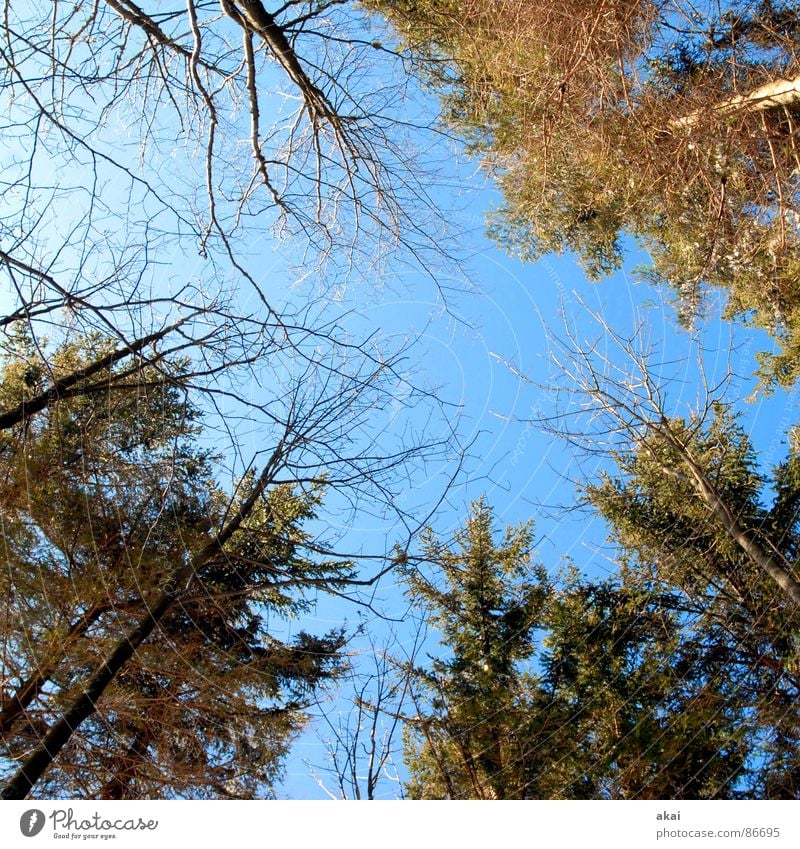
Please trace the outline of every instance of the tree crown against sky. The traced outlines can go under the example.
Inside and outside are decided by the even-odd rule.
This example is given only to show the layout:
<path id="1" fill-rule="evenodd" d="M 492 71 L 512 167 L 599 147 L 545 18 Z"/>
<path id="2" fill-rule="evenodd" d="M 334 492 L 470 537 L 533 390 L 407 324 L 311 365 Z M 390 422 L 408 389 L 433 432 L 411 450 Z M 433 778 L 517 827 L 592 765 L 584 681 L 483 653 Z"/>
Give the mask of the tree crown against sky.
<path id="1" fill-rule="evenodd" d="M 289 3 L 270 12 L 261 2 L 191 3 L 170 11 L 110 0 L 99 4 L 6 3 L 0 84 L 5 106 L 0 259 L 3 275 L 3 349 L 9 358 L 0 423 L 19 511 L 39 509 L 36 520 L 18 522 L 21 558 L 37 520 L 58 536 L 71 533 L 103 593 L 102 564 L 91 560 L 102 522 L 81 522 L 80 506 L 94 485 L 105 521 L 131 524 L 131 535 L 107 533 L 121 564 L 111 610 L 87 578 L 85 604 L 65 586 L 62 616 L 48 626 L 45 598 L 29 609 L 31 627 L 72 635 L 71 651 L 85 651 L 62 681 L 30 672 L 38 658 L 20 654 L 14 692 L 4 692 L 6 719 L 18 732 L 25 713 L 40 710 L 26 737 L 21 770 L 5 789 L 16 796 L 41 780 L 65 793 L 255 793 L 270 789 L 309 692 L 340 667 L 341 633 L 281 646 L 247 605 L 298 613 L 298 588 L 344 594 L 369 584 L 383 567 L 383 548 L 361 559 L 373 568 L 357 578 L 347 559 L 326 556 L 327 547 L 358 511 L 411 536 L 420 523 L 418 502 L 400 497 L 422 467 L 460 465 L 449 414 L 441 442 L 404 423 L 402 412 L 437 400 L 410 382 L 401 351 L 390 351 L 371 330 L 360 340 L 314 292 L 293 297 L 291 267 L 354 275 L 396 245 L 418 260 L 439 249 L 425 177 L 422 126 L 398 56 L 366 36 L 366 20 L 353 3 Z M 148 671 L 154 636 L 172 627 L 197 665 L 237 678 L 261 660 L 260 699 L 276 699 L 275 715 L 254 713 L 241 697 L 242 737 L 234 741 L 211 701 L 179 715 L 187 684 L 179 667 L 155 683 Z M 182 582 L 210 587 L 228 603 L 208 638 L 224 643 L 215 655 L 191 627 L 195 614 L 214 615 L 200 599 L 187 611 Z M 282 557 L 290 574 L 264 587 L 250 574 L 214 569 L 221 551 L 245 564 Z M 319 551 L 295 529 L 314 520 L 322 485 L 336 504 Z M 187 443 L 179 439 L 146 403 L 161 396 L 184 411 Z M 25 502 L 27 452 L 11 448 L 46 433 L 32 448 L 42 492 Z M 274 281 L 265 270 L 265 243 L 272 237 L 292 239 Z M 259 522 L 267 529 L 281 513 L 283 545 L 243 533 Z M 70 528 L 62 529 L 50 512 L 63 498 L 76 508 Z M 161 691 L 163 712 L 149 722 L 140 712 Z M 194 741 L 174 730 L 194 718 L 205 736 Z M 87 411 L 94 431 L 70 424 L 68 411 Z M 194 437 L 217 445 L 214 457 L 186 446 Z M 173 789 L 159 787 L 156 762 L 170 767 Z M 91 446 L 100 471 L 73 466 Z M 131 518 L 116 514 L 113 489 L 129 506 Z M 57 572 L 60 563 L 43 539 L 40 553 Z M 204 410 L 204 433 L 191 431 L 195 408 Z M 262 761 L 261 773 L 243 770 L 248 756 Z M 61 422 L 79 443 L 65 451 Z M 98 774 L 79 788 L 80 765 Z M 157 736 L 156 720 L 173 731 L 172 740 Z M 308 549 L 305 560 L 292 561 L 291 547 Z M 136 602 L 136 589 L 153 597 Z"/>
<path id="2" fill-rule="evenodd" d="M 774 334 L 782 351 L 763 360 L 766 381 L 793 382 L 798 364 L 797 211 L 797 108 L 800 101 L 799 24 L 794 4 L 769 0 L 718 5 L 642 0 L 611 4 L 578 0 L 564 4 L 507 0 L 453 3 L 376 2 L 369 4 L 390 16 L 404 40 L 428 60 L 429 77 L 443 94 L 450 121 L 496 177 L 504 199 L 490 219 L 490 231 L 499 242 L 526 259 L 568 249 L 578 253 L 588 273 L 597 278 L 621 266 L 625 233 L 638 237 L 652 255 L 645 275 L 674 293 L 687 322 L 701 308 L 707 286 L 726 291 L 728 316 L 742 318 Z"/>
<path id="3" fill-rule="evenodd" d="M 116 271 L 132 278 L 147 265 L 149 250 L 190 255 L 198 250 L 223 275 L 245 274 L 253 249 L 246 242 L 272 232 L 297 235 L 296 254 L 312 264 L 314 252 L 326 254 L 339 266 L 374 258 L 376 247 L 402 241 L 422 254 L 433 246 L 429 217 L 435 214 L 426 194 L 425 133 L 432 123 L 413 104 L 413 87 L 398 55 L 369 34 L 381 28 L 352 2 L 288 2 L 271 11 L 259 1 L 191 2 L 173 9 L 151 8 L 124 0 L 94 4 L 6 3 L 1 87 L 10 109 L 3 133 L 5 140 L 3 196 L 10 203 L 2 220 L 12 257 L 45 272 L 77 260 L 89 276 Z M 56 220 L 69 238 L 70 252 L 41 239 Z M 65 280 L 64 287 L 75 297 L 97 293 L 89 283 Z M 263 275 L 254 270 L 252 284 L 264 284 Z M 126 222 L 124 231 L 113 225 L 120 214 Z"/>
<path id="4" fill-rule="evenodd" d="M 619 578 L 590 579 L 573 566 L 552 578 L 531 558 L 532 526 L 508 528 L 501 540 L 494 531 L 492 509 L 483 500 L 474 504 L 464 527 L 448 545 L 429 535 L 419 561 L 408 569 L 408 588 L 432 639 L 440 641 L 425 663 L 398 664 L 409 680 L 405 709 L 405 755 L 409 773 L 406 789 L 411 798 L 527 799 L 546 798 L 586 799 L 729 798 L 777 793 L 786 768 L 785 749 L 765 768 L 763 732 L 778 715 L 778 700 L 766 682 L 758 693 L 776 710 L 762 726 L 752 720 L 753 693 L 741 687 L 736 643 L 727 655 L 715 627 L 686 604 L 674 584 L 646 585 L 623 573 Z M 792 717 L 783 715 L 787 729 Z"/>
<path id="5" fill-rule="evenodd" d="M 419 389 L 403 364 L 405 350 L 394 348 L 370 327 L 360 338 L 336 300 L 334 283 L 393 244 L 402 243 L 407 258 L 441 246 L 424 216 L 436 214 L 426 195 L 425 130 L 434 120 L 429 114 L 418 128 L 413 86 L 402 68 L 403 58 L 365 35 L 374 24 L 352 3 L 289 2 L 269 11 L 261 2 L 203 2 L 153 9 L 125 0 L 89 4 L 9 3 L 4 8 L 0 87 L 8 112 L 4 124 L 0 265 L 4 331 L 26 322 L 49 380 L 38 394 L 4 411 L 0 427 L 29 418 L 55 398 L 102 390 L 100 378 L 124 384 L 146 365 L 170 384 L 169 362 L 181 358 L 180 381 L 239 460 L 239 475 L 247 468 L 255 426 L 281 426 L 302 377 L 307 379 L 306 399 L 321 391 L 329 411 L 339 379 L 343 410 L 363 380 L 366 395 L 394 380 L 394 420 L 417 404 L 438 406 L 435 392 Z M 330 421 L 313 437 L 301 478 L 334 459 L 330 447 L 347 444 L 354 462 L 356 438 L 370 440 L 367 406 L 357 420 L 344 415 L 351 429 L 336 436 Z M 71 374 L 47 359 L 62 342 L 97 333 L 115 344 Z M 320 292 L 317 255 L 328 255 L 333 265 Z M 291 237 L 280 258 L 269 255 L 285 230 Z M 408 457 L 401 432 L 395 432 L 391 451 Z M 440 409 L 430 414 L 446 429 L 451 415 Z M 314 278 L 306 288 L 294 286 L 304 274 Z M 0 345 L 14 349 L 6 332 Z"/>
<path id="6" fill-rule="evenodd" d="M 212 457 L 197 445 L 197 416 L 180 387 L 148 384 L 146 371 L 137 388 L 86 395 L 57 403 L 25 423 L 3 431 L 1 517 L 4 536 L 2 582 L 5 599 L 1 728 L 6 766 L 26 758 L 59 713 L 67 709 L 115 641 L 145 615 L 188 560 L 209 547 L 230 518 L 247 505 L 257 484 L 254 474 L 244 477 L 232 498 L 214 481 Z M 314 539 L 303 527 L 314 519 L 322 497 L 318 488 L 272 483 L 255 499 L 227 543 L 197 563 L 154 630 L 103 693 L 95 708 L 46 773 L 36 795 L 91 798 L 263 796 L 271 793 L 288 746 L 304 723 L 304 709 L 315 700 L 315 690 L 347 668 L 342 631 L 316 637 L 302 632 L 286 642 L 274 633 L 276 621 L 305 610 L 319 591 L 343 589 L 354 575 L 353 562 L 317 554 Z M 35 356 L 19 356 L 2 369 L 2 399 L 36 391 Z M 104 344 L 99 340 L 57 351 L 53 361 L 70 369 Z"/>
<path id="7" fill-rule="evenodd" d="M 404 260 L 424 266 L 434 254 L 443 261 L 447 253 L 438 225 L 445 221 L 430 199 L 436 167 L 434 116 L 420 109 L 417 88 L 404 70 L 402 56 L 383 46 L 375 35 L 382 27 L 353 3 L 290 2 L 270 10 L 260 2 L 193 2 L 165 10 L 122 0 L 94 4 L 6 3 L 0 61 L 0 91 L 8 112 L 0 127 L 3 138 L 0 231 L 0 268 L 3 284 L 3 329 L 20 320 L 29 322 L 31 332 L 55 343 L 93 331 L 117 339 L 120 356 L 145 355 L 157 366 L 149 343 L 163 340 L 160 357 L 168 352 L 191 359 L 186 381 L 213 398 L 203 404 L 205 410 L 222 409 L 233 395 L 256 410 L 255 392 L 238 393 L 241 384 L 257 384 L 262 369 L 280 350 L 284 368 L 315 367 L 324 348 L 335 358 L 363 359 L 382 369 L 393 356 L 371 329 L 358 341 L 338 301 L 344 280 L 364 274 L 373 286 L 381 258 L 397 247 Z"/>
<path id="8" fill-rule="evenodd" d="M 218 441 L 212 454 L 182 361 L 108 361 L 115 341 L 95 335 L 46 351 L 27 331 L 13 331 L 0 391 L 1 409 L 16 411 L 0 429 L 3 468 L 4 590 L 10 604 L 3 627 L 5 658 L 2 724 L 5 754 L 20 765 L 3 790 L 6 798 L 21 798 L 32 789 L 36 794 L 117 797 L 130 795 L 249 796 L 271 793 L 286 752 L 320 686 L 345 669 L 343 632 L 281 640 L 281 617 L 298 616 L 326 591 L 354 605 L 387 567 L 381 554 L 358 552 L 356 561 L 331 549 L 338 539 L 318 518 L 322 490 L 335 494 L 338 510 L 393 510 L 393 527 L 413 530 L 411 505 L 392 505 L 407 481 L 414 455 L 430 462 L 436 447 L 402 442 L 379 448 L 372 442 L 374 416 L 397 379 L 390 365 L 347 372 L 351 363 L 300 369 L 261 407 L 270 417 L 259 422 L 261 445 L 247 459 L 248 471 L 226 482 L 243 460 L 224 456 L 233 443 Z"/>
<path id="9" fill-rule="evenodd" d="M 730 693 L 746 712 L 741 727 L 755 747 L 741 781 L 745 794 L 760 798 L 795 798 L 798 793 L 796 752 L 798 676 L 797 651 L 800 599 L 796 561 L 797 531 L 797 449 L 791 430 L 787 455 L 776 464 L 772 452 L 758 452 L 731 400 L 732 373 L 713 380 L 704 370 L 701 351 L 693 370 L 702 376 L 692 402 L 681 405 L 674 400 L 681 378 L 669 378 L 669 369 L 638 335 L 631 339 L 615 333 L 601 317 L 594 316 L 605 331 L 602 351 L 568 331 L 555 356 L 560 372 L 555 414 L 541 424 L 551 433 L 569 441 L 593 470 L 582 475 L 579 492 L 584 505 L 607 521 L 609 557 L 626 585 L 648 595 L 669 597 L 708 673 L 735 686 Z"/>

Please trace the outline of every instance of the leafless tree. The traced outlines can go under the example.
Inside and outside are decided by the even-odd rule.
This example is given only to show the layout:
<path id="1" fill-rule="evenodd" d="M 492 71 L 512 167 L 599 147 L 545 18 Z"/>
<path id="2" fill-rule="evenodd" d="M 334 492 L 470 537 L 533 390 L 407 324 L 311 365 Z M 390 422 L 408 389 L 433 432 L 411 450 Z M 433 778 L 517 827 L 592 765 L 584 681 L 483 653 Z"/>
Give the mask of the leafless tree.
<path id="1" fill-rule="evenodd" d="M 404 714 L 412 683 L 407 671 L 409 664 L 397 661 L 394 655 L 399 646 L 395 636 L 388 641 L 396 650 L 378 647 L 374 636 L 366 630 L 367 648 L 360 653 L 360 662 L 355 666 L 350 686 L 342 688 L 342 694 L 351 691 L 351 701 L 342 700 L 336 711 L 325 711 L 320 735 L 324 740 L 328 765 L 309 764 L 318 776 L 318 783 L 329 796 L 336 799 L 373 800 L 389 793 L 395 798 L 403 796 L 402 779 L 398 772 L 397 763 L 401 742 L 398 738 L 406 719 Z M 419 630 L 405 652 L 413 658 L 418 648 L 421 634 Z"/>
<path id="2" fill-rule="evenodd" d="M 596 459 L 604 456 L 613 462 L 637 452 L 644 452 L 663 474 L 684 484 L 755 567 L 774 582 L 791 602 L 800 605 L 800 583 L 794 565 L 755 528 L 748 527 L 722 493 L 718 484 L 693 447 L 693 437 L 709 424 L 717 408 L 723 404 L 734 376 L 730 366 L 719 379 L 711 380 L 706 373 L 701 350 L 693 366 L 700 388 L 698 398 L 686 417 L 676 415 L 667 402 L 671 380 L 656 363 L 653 350 L 647 347 L 642 326 L 628 337 L 616 332 L 602 316 L 584 309 L 599 330 L 594 338 L 587 338 L 565 317 L 565 336 L 553 340 L 553 359 L 558 413 L 539 422 L 551 432 L 575 445 L 587 455 Z"/>
<path id="3" fill-rule="evenodd" d="M 292 0 L 271 11 L 261 1 L 188 2 L 170 9 L 150 9 L 125 0 L 91 3 L 22 3 L 6 0 L 0 47 L 0 85 L 10 109 L 1 131 L 6 144 L 2 190 L 7 206 L 0 227 L 5 268 L 30 279 L 31 293 L 23 311 L 44 314 L 59 305 L 84 308 L 100 296 L 106 310 L 114 304 L 109 290 L 136 302 L 156 253 L 200 251 L 218 274 L 223 266 L 258 285 L 260 275 L 247 272 L 243 239 L 262 238 L 267 231 L 304 237 L 296 248 L 310 261 L 309 248 L 343 265 L 374 256 L 377 244 L 401 243 L 422 254 L 432 246 L 429 203 L 422 166 L 424 137 L 407 135 L 426 127 L 417 123 L 402 57 L 377 39 L 378 25 L 352 2 Z M 46 237 L 55 223 L 68 237 L 61 248 Z M 70 259 L 71 280 L 60 273 Z"/>
<path id="4" fill-rule="evenodd" d="M 398 245 L 416 262 L 442 251 L 429 196 L 431 120 L 421 118 L 403 56 L 382 43 L 379 22 L 353 2 L 292 0 L 269 10 L 262 2 L 188 2 L 150 9 L 129 0 L 67 3 L 5 1 L 0 26 L 0 93 L 3 103 L 0 197 L 0 329 L 7 334 L 23 322 L 40 345 L 43 370 L 51 372 L 43 397 L 21 399 L 8 423 L 61 394 L 99 390 L 88 378 L 104 372 L 105 357 L 128 360 L 131 370 L 160 363 L 171 353 L 189 358 L 183 378 L 208 391 L 231 365 L 256 362 L 278 347 L 299 351 L 312 335 L 326 345 L 333 314 L 322 314 L 309 289 L 291 294 L 299 266 L 309 276 L 325 262 L 332 277 L 368 268 Z M 48 346 L 89 332 L 118 340 L 83 376 L 52 372 Z M 285 241 L 281 259 L 267 259 L 263 245 Z"/>

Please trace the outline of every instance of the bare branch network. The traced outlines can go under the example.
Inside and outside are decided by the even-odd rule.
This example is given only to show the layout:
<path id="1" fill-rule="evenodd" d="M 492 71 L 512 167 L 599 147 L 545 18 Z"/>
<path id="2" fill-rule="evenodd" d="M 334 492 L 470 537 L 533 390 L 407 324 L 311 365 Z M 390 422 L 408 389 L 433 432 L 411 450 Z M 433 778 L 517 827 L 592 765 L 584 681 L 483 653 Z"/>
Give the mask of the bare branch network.
<path id="1" fill-rule="evenodd" d="M 405 133 L 416 128 L 409 81 L 399 56 L 368 35 L 376 25 L 348 2 L 288 2 L 273 14 L 259 1 L 187 2 L 185 9 L 151 11 L 128 0 L 94 4 L 5 3 L 2 86 L 12 108 L 3 132 L 9 139 L 9 159 L 19 167 L 13 187 L 29 194 L 45 191 L 46 181 L 37 182 L 47 157 L 61 173 L 49 183 L 54 192 L 65 192 L 64 169 L 88 169 L 95 182 L 75 182 L 73 196 L 104 193 L 108 178 L 147 206 L 146 226 L 166 214 L 184 234 L 193 234 L 203 250 L 209 239 L 227 240 L 250 219 L 288 233 L 300 233 L 321 253 L 342 249 L 369 253 L 372 238 L 430 245 L 420 213 L 427 200 L 416 148 Z M 98 219 L 108 211 L 100 197 L 91 215 Z"/>
<path id="2" fill-rule="evenodd" d="M 628 338 L 616 332 L 600 314 L 585 311 L 601 332 L 600 339 L 582 341 L 565 317 L 563 339 L 554 338 L 553 365 L 558 378 L 553 390 L 560 408 L 555 414 L 538 422 L 548 431 L 577 447 L 585 456 L 610 458 L 621 473 L 643 454 L 665 475 L 683 484 L 688 497 L 697 499 L 758 570 L 768 576 L 795 605 L 800 605 L 800 580 L 795 567 L 757 528 L 749 527 L 720 489 L 707 460 L 697 455 L 696 437 L 709 426 L 725 404 L 726 392 L 734 377 L 730 368 L 714 382 L 707 376 L 702 350 L 698 350 L 696 364 L 701 394 L 685 416 L 676 415 L 666 397 L 671 379 L 655 361 L 654 352 L 646 347 L 642 325 Z"/>
<path id="3" fill-rule="evenodd" d="M 270 792 L 286 750 L 318 688 L 346 670 L 342 632 L 281 643 L 268 620 L 308 609 L 319 592 L 358 603 L 393 565 L 387 550 L 418 533 L 459 471 L 462 456 L 451 411 L 409 377 L 405 349 L 388 350 L 377 336 L 356 337 L 326 296 L 292 293 L 293 273 L 267 270 L 268 246 L 283 238 L 287 253 L 275 266 L 338 274 L 371 269 L 395 247 L 421 262 L 439 251 L 421 115 L 401 56 L 370 36 L 370 22 L 352 2 L 289 2 L 271 11 L 259 1 L 229 0 L 150 8 L 127 0 L 73 4 L 6 0 L 0 25 L 0 202 L 0 519 L 6 541 L 0 586 L 10 605 L 5 611 L 0 713 L 5 799 L 50 793 L 102 798 L 160 795 L 243 798 Z M 372 516 L 388 535 L 379 551 L 341 551 L 344 533 L 355 514 Z M 439 494 L 420 506 L 407 492 L 432 480 Z M 324 521 L 316 513 L 323 491 L 331 506 Z"/>

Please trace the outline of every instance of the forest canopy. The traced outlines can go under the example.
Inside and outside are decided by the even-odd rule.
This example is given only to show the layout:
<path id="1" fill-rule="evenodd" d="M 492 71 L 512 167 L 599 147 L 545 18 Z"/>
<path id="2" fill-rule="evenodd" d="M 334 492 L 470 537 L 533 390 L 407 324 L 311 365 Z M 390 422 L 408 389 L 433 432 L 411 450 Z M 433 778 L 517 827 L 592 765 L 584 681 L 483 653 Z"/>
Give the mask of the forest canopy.
<path id="1" fill-rule="evenodd" d="M 800 372 L 799 232 L 800 13 L 790 0 L 695 4 L 677 0 L 287 0 L 188 0 L 184 3 L 5 1 L 0 31 L 0 791 L 3 799 L 253 799 L 278 797 L 302 732 L 322 734 L 328 762 L 305 765 L 320 791 L 337 798 L 482 799 L 795 799 L 800 797 L 800 452 L 791 393 Z M 607 296 L 631 307 L 632 328 L 617 327 L 620 309 L 592 314 L 579 293 L 629 264 L 638 249 L 640 290 L 610 280 Z M 678 320 L 661 351 L 647 339 L 647 299 Z M 786 404 L 766 425 L 740 401 L 744 385 Z M 521 264 L 492 253 L 473 230 L 491 195 L 487 233 Z M 577 257 L 582 273 L 562 273 L 534 263 L 557 253 Z M 477 278 L 465 257 L 487 254 L 495 274 Z M 562 337 L 546 328 L 562 295 Z M 459 169 L 471 155 L 491 185 Z M 705 320 L 716 334 L 713 351 L 703 345 Z M 730 326 L 740 347 L 721 342 Z"/>
<path id="2" fill-rule="evenodd" d="M 672 293 L 687 324 L 702 310 L 706 290 L 721 289 L 727 297 L 727 314 L 769 331 L 780 344 L 780 353 L 763 357 L 764 380 L 792 383 L 798 370 L 798 172 L 797 124 L 800 99 L 800 21 L 795 3 L 772 0 L 725 3 L 577 0 L 557 4 L 525 0 L 369 3 L 393 19 L 403 43 L 418 54 L 433 88 L 441 93 L 448 120 L 498 182 L 503 200 L 489 218 L 490 233 L 505 247 L 528 260 L 553 252 L 575 251 L 590 277 L 601 277 L 622 266 L 626 236 L 635 237 L 650 253 L 644 275 Z"/>

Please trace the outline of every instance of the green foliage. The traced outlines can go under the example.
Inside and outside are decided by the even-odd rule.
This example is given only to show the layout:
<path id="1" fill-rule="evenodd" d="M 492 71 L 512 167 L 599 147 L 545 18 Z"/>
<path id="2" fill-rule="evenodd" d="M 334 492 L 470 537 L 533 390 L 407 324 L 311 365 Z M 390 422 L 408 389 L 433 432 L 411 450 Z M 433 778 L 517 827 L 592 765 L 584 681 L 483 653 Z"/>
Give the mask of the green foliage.
<path id="1" fill-rule="evenodd" d="M 592 799 L 601 798 L 735 798 L 743 792 L 756 739 L 749 717 L 750 705 L 738 695 L 738 679 L 725 652 L 715 653 L 717 633 L 675 592 L 629 579 L 592 581 L 570 568 L 556 582 L 531 560 L 532 526 L 508 529 L 501 543 L 494 542 L 491 511 L 483 501 L 476 503 L 464 529 L 450 547 L 429 536 L 423 554 L 435 577 L 409 571 L 409 592 L 439 636 L 442 650 L 427 667 L 410 669 L 416 714 L 406 725 L 405 752 L 410 775 L 407 790 L 412 798 Z"/>
<path id="2" fill-rule="evenodd" d="M 483 501 L 476 503 L 464 529 L 456 535 L 453 549 L 428 534 L 424 542 L 424 560 L 434 565 L 441 580 L 440 587 L 417 570 L 408 573 L 409 593 L 414 602 L 426 611 L 428 622 L 439 631 L 447 655 L 434 660 L 429 670 L 417 670 L 414 677 L 431 713 L 409 728 L 405 757 L 411 774 L 408 792 L 412 798 L 519 798 L 525 783 L 524 740 L 516 733 L 525 726 L 529 706 L 525 684 L 518 665 L 532 653 L 534 632 L 548 590 L 543 570 L 530 562 L 531 526 L 509 529 L 500 545 L 494 543 L 491 510 Z"/>
<path id="3" fill-rule="evenodd" d="M 753 770 L 744 785 L 751 796 L 767 798 L 795 798 L 800 794 L 799 771 L 800 718 L 796 709 L 800 692 L 799 617 L 795 604 L 752 562 L 702 502 L 688 480 L 664 473 L 664 461 L 674 449 L 653 435 L 628 456 L 619 458 L 620 473 L 587 488 L 588 499 L 608 522 L 622 558 L 625 584 L 645 591 L 674 596 L 690 618 L 692 651 L 709 672 L 735 683 L 735 690 L 726 685 L 726 711 L 732 703 L 744 717 L 741 727 L 752 753 L 747 765 Z M 713 420 L 704 425 L 684 423 L 683 442 L 737 518 L 738 523 L 766 549 L 782 555 L 789 564 L 795 563 L 800 530 L 797 450 L 793 447 L 786 461 L 765 481 L 756 471 L 756 459 L 749 440 L 734 417 L 720 405 Z M 776 493 L 769 503 L 767 485 Z"/>
<path id="4" fill-rule="evenodd" d="M 230 498 L 214 480 L 215 458 L 198 444 L 198 415 L 179 384 L 181 363 L 174 363 L 175 381 L 165 381 L 143 366 L 126 385 L 60 400 L 0 435 L 0 519 L 4 541 L 0 556 L 0 594 L 4 597 L 2 723 L 3 757 L 18 758 L 40 739 L 52 717 L 69 704 L 109 648 L 143 615 L 176 569 L 213 540 L 215 534 L 252 493 L 255 482 L 247 475 Z M 36 793 L 51 797 L 248 797 L 270 795 L 289 744 L 305 722 L 303 710 L 316 689 L 345 671 L 342 631 L 316 636 L 300 633 L 288 643 L 271 635 L 270 620 L 292 616 L 309 605 L 303 586 L 338 585 L 352 573 L 352 563 L 320 559 L 308 552 L 311 539 L 302 526 L 313 519 L 323 493 L 283 485 L 267 489 L 220 553 L 202 563 L 188 588 L 106 691 L 96 713 L 84 723 L 46 775 Z M 5 409 L 38 392 L 61 372 L 69 373 L 111 350 L 107 339 L 83 339 L 52 352 L 50 374 L 36 368 L 38 353 L 20 336 L 0 375 L 0 408 Z"/>
<path id="5" fill-rule="evenodd" d="M 726 292 L 728 314 L 771 332 L 780 352 L 763 355 L 763 383 L 793 383 L 800 369 L 797 340 L 800 305 L 798 278 L 798 122 L 800 106 L 795 92 L 771 101 L 758 93 L 770 83 L 796 79 L 800 73 L 800 20 L 793 3 L 771 0 L 744 6 L 738 3 L 694 5 L 675 0 L 664 3 L 636 0 L 610 4 L 596 0 L 570 0 L 566 5 L 527 0 L 461 1 L 453 4 L 373 2 L 368 5 L 390 16 L 408 47 L 441 70 L 432 80 L 445 105 L 449 121 L 496 177 L 505 199 L 490 217 L 490 234 L 508 249 L 529 260 L 552 251 L 576 251 L 591 277 L 606 275 L 622 264 L 622 235 L 635 236 L 652 254 L 648 276 L 675 293 L 683 322 L 692 322 L 709 287 Z"/>
<path id="6" fill-rule="evenodd" d="M 588 582 L 573 570 L 567 574 L 548 612 L 546 647 L 541 659 L 544 687 L 570 719 L 569 730 L 582 755 L 572 766 L 571 791 L 581 790 L 585 797 L 616 798 L 727 798 L 737 796 L 749 745 L 742 731 L 743 707 L 732 696 L 737 686 L 717 664 L 710 666 L 695 640 L 696 634 L 675 596 L 626 582 Z"/>

